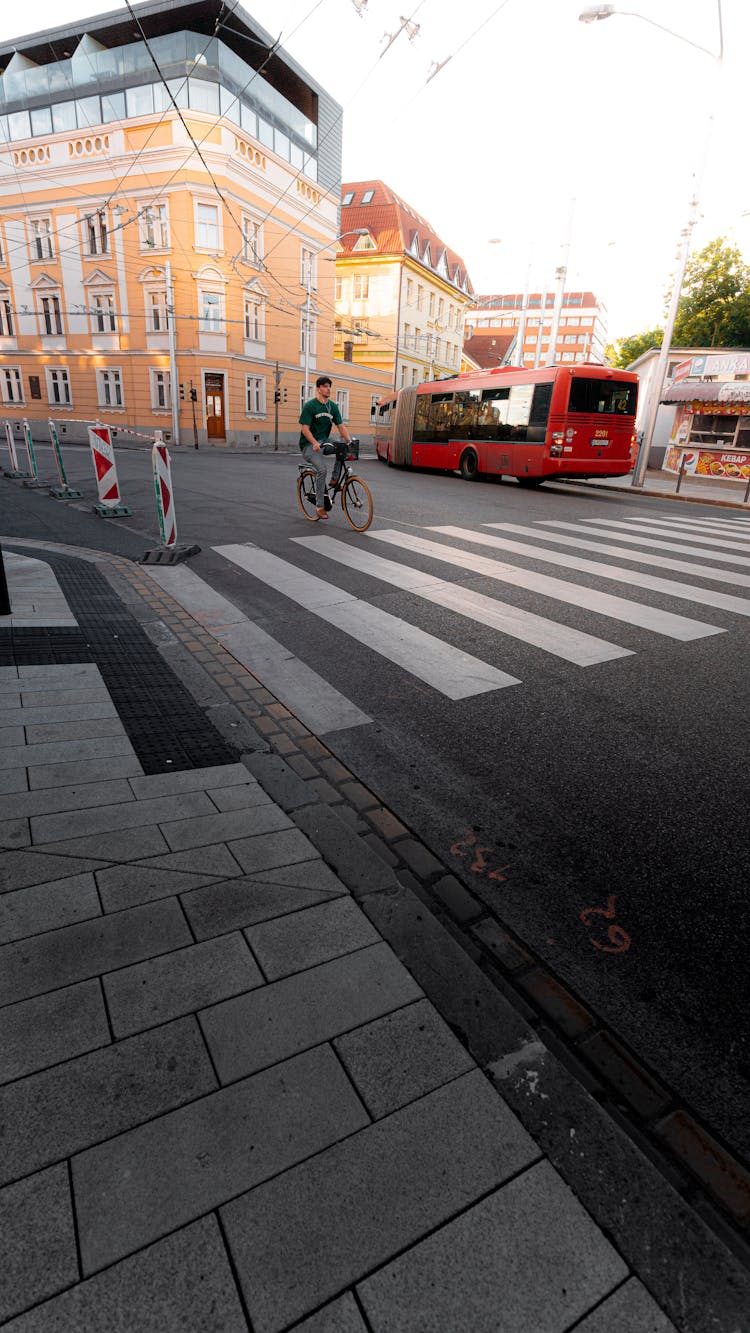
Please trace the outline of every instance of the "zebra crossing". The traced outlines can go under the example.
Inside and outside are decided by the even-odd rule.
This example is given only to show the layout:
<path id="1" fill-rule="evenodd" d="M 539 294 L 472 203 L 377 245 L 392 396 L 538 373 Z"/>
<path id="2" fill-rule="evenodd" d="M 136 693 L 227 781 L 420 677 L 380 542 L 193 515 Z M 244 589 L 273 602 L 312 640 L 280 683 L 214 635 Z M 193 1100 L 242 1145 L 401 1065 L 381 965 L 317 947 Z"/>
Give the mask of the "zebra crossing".
<path id="1" fill-rule="evenodd" d="M 616 641 L 618 622 L 680 645 L 724 634 L 750 615 L 750 518 L 676 518 L 641 514 L 618 519 L 591 516 L 579 521 L 545 520 L 528 524 L 498 521 L 471 527 L 436 525 L 416 531 L 374 526 L 364 537 L 349 538 L 326 532 L 291 538 L 287 559 L 249 543 L 213 547 L 216 553 L 266 586 L 453 701 L 522 685 L 524 675 L 513 652 L 513 671 L 503 669 L 510 641 L 533 647 L 576 668 L 592 668 L 633 656 L 636 650 Z M 489 633 L 487 640 L 472 631 L 472 648 L 481 642 L 487 655 L 470 653 L 375 604 L 382 584 L 450 612 Z M 499 585 L 497 597 L 451 580 L 450 570 Z M 342 570 L 364 576 L 366 592 L 355 595 L 341 587 Z M 306 678 L 304 669 L 286 676 L 294 683 L 284 702 L 298 712 L 295 692 Z M 502 587 L 528 594 L 523 607 L 502 599 Z M 575 624 L 565 624 L 566 609 L 572 609 Z M 700 607 L 713 612 L 711 620 L 701 619 Z M 266 682 L 273 690 L 277 684 L 272 675 Z M 537 657 L 528 674 L 539 671 Z"/>

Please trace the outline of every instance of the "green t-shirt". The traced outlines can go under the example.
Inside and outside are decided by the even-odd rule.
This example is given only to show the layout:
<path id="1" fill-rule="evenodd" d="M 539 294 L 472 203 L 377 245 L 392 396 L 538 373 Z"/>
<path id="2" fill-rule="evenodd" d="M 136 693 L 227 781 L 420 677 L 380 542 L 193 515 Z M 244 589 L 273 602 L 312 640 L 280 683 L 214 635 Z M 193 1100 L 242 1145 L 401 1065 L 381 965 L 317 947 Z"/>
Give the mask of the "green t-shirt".
<path id="1" fill-rule="evenodd" d="M 336 403 L 330 400 L 324 404 L 316 396 L 305 404 L 299 418 L 299 425 L 307 425 L 316 441 L 323 443 L 328 439 L 333 425 L 339 426 L 342 422 L 342 416 Z M 301 451 L 310 443 L 301 432 L 299 439 L 299 447 Z"/>

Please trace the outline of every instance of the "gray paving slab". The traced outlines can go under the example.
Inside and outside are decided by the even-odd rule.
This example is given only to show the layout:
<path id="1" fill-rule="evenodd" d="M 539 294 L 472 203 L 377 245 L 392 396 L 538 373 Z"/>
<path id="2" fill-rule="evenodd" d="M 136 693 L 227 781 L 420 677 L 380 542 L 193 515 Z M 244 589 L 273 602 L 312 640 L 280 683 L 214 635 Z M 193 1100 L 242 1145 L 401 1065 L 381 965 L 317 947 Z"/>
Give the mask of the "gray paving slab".
<path id="1" fill-rule="evenodd" d="M 301 861 L 277 867 L 264 868 L 251 877 L 268 884 L 282 884 L 291 887 L 326 890 L 333 894 L 349 893 L 347 887 L 319 857 L 318 859 Z"/>
<path id="2" fill-rule="evenodd" d="M 24 792 L 28 789 L 26 770 L 10 769 L 0 771 L 0 794 Z"/>
<path id="3" fill-rule="evenodd" d="M 92 1279 L 85 1281 L 8 1324 L 3 1333 L 103 1333 L 107 1331 L 147 1333 L 247 1333 L 248 1328 L 215 1218 L 209 1216 L 137 1254 Z"/>
<path id="4" fill-rule="evenodd" d="M 68 926 L 19 942 L 0 947 L 0 1004 L 9 1003 L 47 992 L 183 946 L 192 942 L 189 930 L 176 900 L 169 898 L 155 903 Z"/>
<path id="5" fill-rule="evenodd" d="M 15 795 L 10 795 L 2 802 L 2 813 L 4 817 L 27 816 L 56 813 L 62 811 L 73 811 L 85 808 L 131 801 L 135 799 L 127 781 L 122 778 L 106 782 L 68 785 L 34 791 L 24 791 Z"/>
<path id="6" fill-rule="evenodd" d="M 25 724 L 25 739 L 28 744 L 52 743 L 74 739 L 88 739 L 100 737 L 112 737 L 127 734 L 117 715 L 96 720 L 86 721 L 67 721 L 29 725 Z"/>
<path id="7" fill-rule="evenodd" d="M 207 873 L 190 873 L 183 871 L 153 868 L 136 863 L 136 864 L 114 866 L 97 873 L 97 882 L 104 912 L 114 912 L 182 893 L 216 881 L 219 875 Z"/>
<path id="8" fill-rule="evenodd" d="M 27 739 L 24 724 L 17 720 L 3 724 L 0 720 L 0 746 L 5 747 L 26 745 Z"/>
<path id="9" fill-rule="evenodd" d="M 660 1309 L 643 1285 L 636 1278 L 631 1278 L 580 1323 L 576 1325 L 575 1333 L 677 1333 L 675 1326 Z"/>
<path id="10" fill-rule="evenodd" d="M 21 698 L 23 707 L 53 707 L 85 704 L 89 702 L 96 703 L 110 700 L 111 696 L 99 675 L 97 684 L 93 679 L 85 688 L 71 688 L 39 689 L 25 683 L 22 686 Z"/>
<path id="11" fill-rule="evenodd" d="M 374 1333 L 431 1333 L 436 1328 L 472 1329 L 472 1333 L 562 1333 L 625 1279 L 628 1268 L 548 1162 L 542 1161 L 358 1285 L 357 1290 Z"/>
<path id="12" fill-rule="evenodd" d="M 95 663 L 82 662 L 69 664 L 19 665 L 18 675 L 23 687 L 30 688 L 29 682 L 34 682 L 33 688 L 78 688 L 83 681 L 103 685 L 103 679 Z"/>
<path id="13" fill-rule="evenodd" d="M 219 812 L 223 813 L 252 807 L 263 804 L 270 804 L 270 798 L 257 783 L 253 782 L 245 785 L 236 785 L 213 789 L 208 788 L 207 793 Z"/>
<path id="14" fill-rule="evenodd" d="M 19 689 L 19 678 L 16 666 L 4 666 L 0 668 L 0 693 Z"/>
<path id="15" fill-rule="evenodd" d="M 73 827 L 77 838 L 93 835 L 107 835 L 116 831 L 156 825 L 173 820 L 200 823 L 198 816 L 211 814 L 213 808 L 209 799 L 203 791 L 193 791 L 172 796 L 141 800 L 129 799 L 121 803 L 80 809 L 72 823 L 67 813 L 32 816 L 31 833 L 35 845 L 55 842 L 67 837 Z"/>
<path id="16" fill-rule="evenodd" d="M 278 867 L 283 867 L 297 862 L 314 860 L 318 855 L 316 848 L 296 827 L 263 837 L 250 837 L 230 842 L 230 850 L 245 873 L 250 874 Z"/>
<path id="17" fill-rule="evenodd" d="M 430 1003 L 423 999 L 336 1039 L 333 1044 L 373 1119 L 379 1119 L 473 1068 L 474 1061 Z"/>
<path id="18" fill-rule="evenodd" d="M 386 863 L 364 846 L 359 839 L 353 838 L 349 826 L 330 806 L 318 804 L 305 807 L 296 811 L 296 822 L 322 852 L 326 860 L 345 880 L 355 897 L 377 892 L 397 885 L 393 870 Z"/>
<path id="19" fill-rule="evenodd" d="M 200 818 L 185 819 L 161 825 L 171 850 L 178 851 L 204 845 L 261 835 L 279 830 L 293 829 L 292 820 L 278 807 L 270 803 L 248 809 L 208 814 Z"/>
<path id="20" fill-rule="evenodd" d="M 78 1280 L 78 1263 L 67 1167 L 61 1164 L 0 1190 L 0 1321 L 6 1320 L 30 1306 L 44 1300 Z"/>
<path id="21" fill-rule="evenodd" d="M 0 721 L 6 709 L 17 709 L 21 707 L 21 695 L 20 690 L 7 687 L 0 687 Z M 18 685 L 17 679 L 15 684 Z"/>
<path id="22" fill-rule="evenodd" d="M 31 837 L 28 819 L 22 818 L 0 820 L 0 849 L 28 848 L 31 844 Z"/>
<path id="23" fill-rule="evenodd" d="M 224 1002 L 201 1012 L 201 1025 L 221 1081 L 225 1083 L 244 1076 L 347 1031 L 421 997 L 422 992 L 386 944 L 380 943 L 270 984 L 261 989 Z"/>
<path id="24" fill-rule="evenodd" d="M 0 859 L 0 893 L 4 893 L 28 886 L 67 877 L 73 874 L 95 870 L 107 864 L 106 858 L 75 858 L 33 851 L 20 850 L 5 852 Z"/>
<path id="25" fill-rule="evenodd" d="M 237 784 L 247 783 L 249 779 L 248 770 L 240 763 L 143 776 L 132 780 L 131 784 L 134 794 L 140 799 L 154 798 L 160 796 L 175 795 L 185 791 L 212 789 Z"/>
<path id="26" fill-rule="evenodd" d="M 99 855 L 108 861 L 128 862 L 168 852 L 168 846 L 158 826 L 152 825 L 93 834 L 39 845 L 40 850 L 70 857 L 93 857 Z"/>
<path id="27" fill-rule="evenodd" d="M 224 1206 L 220 1211 L 255 1333 L 276 1333 L 336 1296 L 537 1159 L 539 1150 L 479 1071 L 474 1071 Z M 452 1325 L 440 1322 L 436 1327 L 448 1330 Z"/>
<path id="28" fill-rule="evenodd" d="M 250 927 L 244 932 L 268 979 L 275 980 L 378 942 L 380 936 L 351 898 L 347 896 Z"/>
<path id="29" fill-rule="evenodd" d="M 5 709 L 0 711 L 0 728 L 13 725 L 25 726 L 35 724 L 62 722 L 82 722 L 89 719 L 117 718 L 117 710 L 109 695 L 103 698 L 75 704 L 54 703 L 44 706 L 22 707 L 18 709 Z"/>
<path id="30" fill-rule="evenodd" d="M 350 1291 L 346 1293 L 294 1327 L 293 1333 L 369 1333 L 355 1300 Z"/>
<path id="31" fill-rule="evenodd" d="M 101 908 L 93 874 L 85 873 L 0 895 L 0 944 L 49 931 L 101 915 Z"/>
<path id="32" fill-rule="evenodd" d="M 0 1011 L 0 1083 L 6 1083 L 108 1044 L 111 1038 L 99 979 L 92 979 L 44 995 L 3 1007 Z"/>
<path id="33" fill-rule="evenodd" d="M 252 989 L 264 983 L 264 978 L 240 933 L 234 933 L 184 948 L 145 962 L 121 969 L 102 978 L 115 1038 L 128 1035 Z"/>
<path id="34" fill-rule="evenodd" d="M 5 1128 L 5 1147 L 0 1163 L 0 1183 L 7 1183 L 71 1155 L 215 1090 L 216 1080 L 194 1017 L 189 1017 L 86 1054 L 0 1088 L 0 1118 Z"/>
<path id="35" fill-rule="evenodd" d="M 294 913 L 346 891 L 342 890 L 320 890 L 266 883 L 259 877 L 241 876 L 232 880 L 220 882 L 183 894 L 181 898 L 182 904 L 196 938 L 204 939 L 290 913 Z"/>
<path id="36" fill-rule="evenodd" d="M 72 1167 L 83 1269 L 86 1274 L 155 1239 L 359 1129 L 368 1122 L 366 1114 L 330 1048 L 322 1047 L 196 1102 L 74 1158 Z"/>
<path id="37" fill-rule="evenodd" d="M 210 875 L 214 879 L 230 878 L 242 874 L 239 864 L 223 843 L 203 846 L 185 852 L 169 853 L 144 859 L 137 864 L 150 868 L 193 872 Z"/>
<path id="38" fill-rule="evenodd" d="M 82 740 L 75 740 L 35 745 L 15 746 L 0 750 L 0 768 L 4 769 L 84 761 L 90 759 L 135 755 L 127 736 L 119 737 L 115 736 Z M 107 775 L 111 776 L 111 769 Z"/>
<path id="39" fill-rule="evenodd" d="M 120 777 L 135 777 L 143 774 L 143 769 L 134 751 L 121 755 L 113 755 L 108 759 L 87 759 L 69 762 L 41 763 L 35 760 L 30 762 L 28 773 L 28 785 L 33 790 L 53 787 L 57 785 L 73 785 L 85 783 L 97 783 Z M 0 772 L 0 783 L 3 776 Z"/>

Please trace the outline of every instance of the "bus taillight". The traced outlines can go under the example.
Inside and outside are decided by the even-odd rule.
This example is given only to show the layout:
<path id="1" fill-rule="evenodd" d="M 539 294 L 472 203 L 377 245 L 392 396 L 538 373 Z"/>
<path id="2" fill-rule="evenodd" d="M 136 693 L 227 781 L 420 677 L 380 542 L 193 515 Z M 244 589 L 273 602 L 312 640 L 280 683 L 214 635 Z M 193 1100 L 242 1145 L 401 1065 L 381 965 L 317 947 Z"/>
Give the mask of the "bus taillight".
<path id="1" fill-rule="evenodd" d="M 563 446 L 564 436 L 563 432 L 554 432 L 552 435 L 549 450 L 550 457 L 560 457 L 563 453 Z"/>

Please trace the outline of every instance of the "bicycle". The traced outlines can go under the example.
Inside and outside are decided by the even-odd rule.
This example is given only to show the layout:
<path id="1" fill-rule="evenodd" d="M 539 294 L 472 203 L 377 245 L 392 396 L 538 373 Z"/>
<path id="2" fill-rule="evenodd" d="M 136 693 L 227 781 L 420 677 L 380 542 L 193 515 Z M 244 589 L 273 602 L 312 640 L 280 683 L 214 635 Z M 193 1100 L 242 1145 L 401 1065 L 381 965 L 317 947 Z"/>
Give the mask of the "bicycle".
<path id="1" fill-rule="evenodd" d="M 366 483 L 347 466 L 348 459 L 358 459 L 359 439 L 354 438 L 348 443 L 341 441 L 330 447 L 327 451 L 335 453 L 339 468 L 338 481 L 329 483 L 325 497 L 325 509 L 330 512 L 338 494 L 341 499 L 342 508 L 348 524 L 357 531 L 364 532 L 370 526 L 373 516 L 373 504 L 370 491 Z M 298 470 L 297 495 L 300 508 L 305 518 L 311 522 L 319 521 L 315 487 L 316 473 L 307 463 L 301 463 Z"/>

